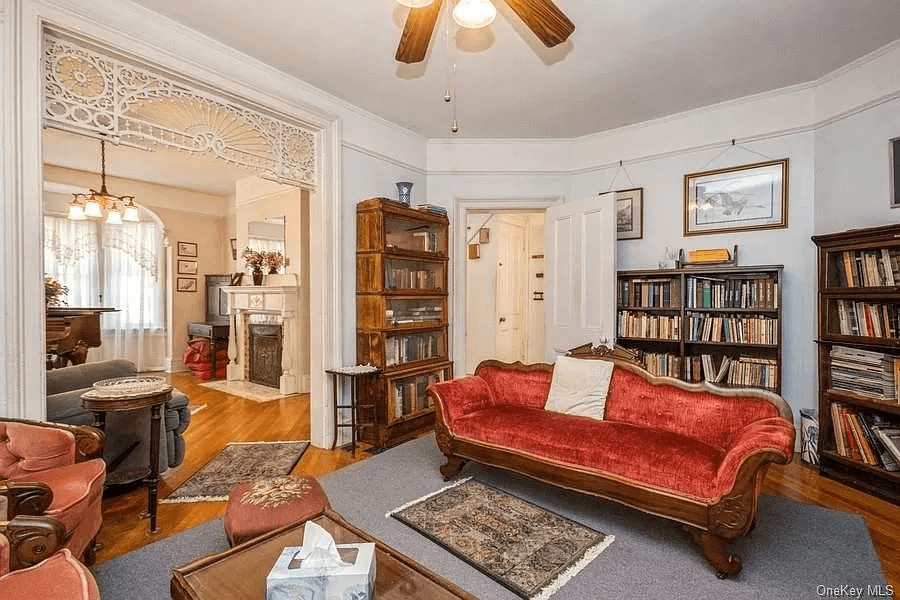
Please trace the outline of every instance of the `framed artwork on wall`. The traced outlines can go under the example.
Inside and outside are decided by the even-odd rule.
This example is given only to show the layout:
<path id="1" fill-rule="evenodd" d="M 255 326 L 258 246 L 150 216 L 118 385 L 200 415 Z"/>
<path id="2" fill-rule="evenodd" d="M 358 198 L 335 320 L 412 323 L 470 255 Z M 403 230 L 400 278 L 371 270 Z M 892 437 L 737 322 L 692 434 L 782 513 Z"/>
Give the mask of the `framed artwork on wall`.
<path id="1" fill-rule="evenodd" d="M 889 152 L 891 160 L 890 185 L 890 203 L 891 208 L 896 208 L 900 207 L 900 137 L 890 140 Z"/>
<path id="2" fill-rule="evenodd" d="M 617 229 L 617 240 L 632 239 L 641 239 L 643 232 L 643 187 L 615 191 Z"/>
<path id="3" fill-rule="evenodd" d="M 197 279 L 189 277 L 177 277 L 176 288 L 178 292 L 197 292 Z"/>
<path id="4" fill-rule="evenodd" d="M 187 257 L 198 257 L 198 247 L 196 243 L 192 242 L 178 242 L 177 247 L 177 252 L 178 256 Z"/>
<path id="5" fill-rule="evenodd" d="M 177 273 L 185 275 L 196 275 L 198 272 L 198 261 L 194 260 L 185 260 L 179 259 L 177 262 Z"/>
<path id="6" fill-rule="evenodd" d="M 788 194 L 788 158 L 719 169 L 684 175 L 684 236 L 780 228 L 787 228 Z"/>

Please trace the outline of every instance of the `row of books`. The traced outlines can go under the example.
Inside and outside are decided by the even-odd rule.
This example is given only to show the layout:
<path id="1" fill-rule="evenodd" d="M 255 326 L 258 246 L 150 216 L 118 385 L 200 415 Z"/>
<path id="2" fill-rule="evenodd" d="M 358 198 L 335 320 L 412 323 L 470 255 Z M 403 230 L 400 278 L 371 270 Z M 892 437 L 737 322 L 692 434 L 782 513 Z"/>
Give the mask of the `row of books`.
<path id="1" fill-rule="evenodd" d="M 732 386 L 766 388 L 770 390 L 776 390 L 778 385 L 777 376 L 777 363 L 775 359 L 747 356 L 739 356 L 735 358 L 725 356 L 723 360 L 724 364 L 718 368 L 720 372 L 724 366 L 726 371 L 724 376 L 717 376 L 716 383 L 725 383 Z"/>
<path id="2" fill-rule="evenodd" d="M 395 309 L 387 309 L 385 312 L 386 320 L 390 325 L 407 324 L 435 321 L 440 321 L 442 318 L 442 307 L 437 305 L 430 306 Z"/>
<path id="3" fill-rule="evenodd" d="M 436 278 L 436 272 L 432 269 L 414 269 L 403 267 L 392 267 L 385 266 L 385 287 L 389 289 L 426 289 L 431 290 L 438 289 Z"/>
<path id="4" fill-rule="evenodd" d="M 831 419 L 836 451 L 842 456 L 890 471 L 900 471 L 900 424 L 888 421 L 879 413 L 872 411 L 861 411 L 834 401 L 831 405 Z"/>
<path id="5" fill-rule="evenodd" d="M 844 391 L 869 397 L 877 400 L 900 403 L 900 387 L 897 382 L 900 378 L 900 357 L 874 351 L 835 345 L 829 351 L 831 379 L 831 388 L 836 391 Z"/>
<path id="6" fill-rule="evenodd" d="M 765 344 L 772 345 L 777 343 L 778 335 L 778 319 L 762 315 L 734 316 L 728 317 L 701 313 L 687 313 L 685 330 L 689 341 L 718 342 L 748 344 Z"/>
<path id="7" fill-rule="evenodd" d="M 665 278 L 661 279 L 621 279 L 618 283 L 618 301 L 620 306 L 639 307 L 680 308 L 681 303 L 680 294 L 680 279 Z"/>
<path id="8" fill-rule="evenodd" d="M 432 406 L 431 400 L 427 395 L 427 387 L 433 383 L 437 383 L 442 380 L 439 374 L 433 373 L 395 381 L 392 385 L 393 415 L 395 419 L 427 409 Z"/>
<path id="9" fill-rule="evenodd" d="M 687 290 L 685 303 L 687 308 L 733 308 L 756 309 L 778 309 L 778 283 L 772 277 L 760 276 L 751 278 L 729 278 L 689 277 L 686 282 Z"/>
<path id="10" fill-rule="evenodd" d="M 432 358 L 440 355 L 439 342 L 440 333 L 434 332 L 413 335 L 393 336 L 386 338 L 386 366 L 393 366 L 404 363 Z"/>
<path id="11" fill-rule="evenodd" d="M 849 300 L 836 300 L 839 331 L 843 335 L 877 337 L 896 339 L 900 336 L 900 305 L 896 304 L 875 303 Z"/>
<path id="12" fill-rule="evenodd" d="M 638 351 L 636 356 L 647 371 L 654 375 L 658 376 L 681 377 L 681 365 L 682 361 L 681 357 L 671 353 L 658 353 Z"/>
<path id="13" fill-rule="evenodd" d="M 681 317 L 677 315 L 673 316 L 661 315 L 623 310 L 618 313 L 617 320 L 617 330 L 620 337 L 679 340 L 681 336 Z"/>
<path id="14" fill-rule="evenodd" d="M 900 284 L 900 248 L 882 248 L 874 250 L 843 251 L 841 254 L 842 264 L 836 269 L 839 286 L 847 288 L 856 287 L 888 287 Z"/>

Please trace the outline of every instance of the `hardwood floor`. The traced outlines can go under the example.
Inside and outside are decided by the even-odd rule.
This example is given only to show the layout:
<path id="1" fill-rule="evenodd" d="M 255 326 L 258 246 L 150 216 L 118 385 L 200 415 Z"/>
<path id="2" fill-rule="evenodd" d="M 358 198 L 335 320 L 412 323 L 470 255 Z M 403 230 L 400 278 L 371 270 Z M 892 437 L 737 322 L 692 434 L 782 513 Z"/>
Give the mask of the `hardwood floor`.
<path id="1" fill-rule="evenodd" d="M 230 441 L 309 440 L 308 395 L 266 402 L 257 402 L 227 395 L 202 386 L 187 373 L 169 375 L 170 382 L 189 396 L 192 406 L 207 406 L 194 415 L 186 432 L 187 454 L 183 463 L 163 475 L 160 485 L 160 497 L 164 498 L 177 486 L 213 457 Z M 858 513 L 865 518 L 889 584 L 894 586 L 895 595 L 900 588 L 900 507 L 819 476 L 816 470 L 802 464 L 797 457 L 790 465 L 770 468 L 763 486 L 763 493 L 785 497 L 829 508 Z M 154 535 L 147 534 L 147 522 L 136 517 L 146 506 L 146 489 L 139 487 L 103 501 L 104 524 L 99 538 L 104 547 L 98 552 L 97 563 L 101 563 L 224 514 L 225 502 L 208 502 L 159 505 L 159 521 L 162 531 Z M 369 457 L 364 447 L 353 456 L 346 450 L 324 450 L 310 446 L 293 471 L 297 474 L 321 475 Z"/>

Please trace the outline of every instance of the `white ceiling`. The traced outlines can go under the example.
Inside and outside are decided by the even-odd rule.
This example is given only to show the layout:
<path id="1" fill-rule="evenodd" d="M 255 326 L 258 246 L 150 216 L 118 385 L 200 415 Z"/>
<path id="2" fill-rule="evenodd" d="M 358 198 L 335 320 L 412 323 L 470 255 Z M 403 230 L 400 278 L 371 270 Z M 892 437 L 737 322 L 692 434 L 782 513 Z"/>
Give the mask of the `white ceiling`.
<path id="1" fill-rule="evenodd" d="M 191 0 L 135 0 L 139 3 L 349 102 L 430 138 L 449 137 L 450 107 L 442 101 L 450 63 L 457 62 L 456 91 L 462 138 L 570 138 L 639 122 L 738 97 L 814 80 L 900 37 L 900 1 L 889 0 L 556 0 L 557 5 L 574 21 L 577 30 L 566 43 L 547 50 L 501 0 L 493 0 L 500 14 L 487 30 L 457 32 L 449 54 L 443 33 L 446 14 L 440 21 L 425 63 L 404 66 L 393 59 L 407 10 L 393 0 Z"/>

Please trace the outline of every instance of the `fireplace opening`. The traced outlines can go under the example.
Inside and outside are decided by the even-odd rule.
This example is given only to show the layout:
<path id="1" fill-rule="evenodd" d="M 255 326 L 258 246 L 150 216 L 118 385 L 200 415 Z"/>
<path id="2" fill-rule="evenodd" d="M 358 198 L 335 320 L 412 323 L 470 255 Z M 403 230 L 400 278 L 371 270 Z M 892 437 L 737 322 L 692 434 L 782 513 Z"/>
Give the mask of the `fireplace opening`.
<path id="1" fill-rule="evenodd" d="M 254 383 L 276 388 L 280 388 L 280 378 L 282 374 L 282 324 L 263 324 L 249 323 L 249 380 Z"/>

